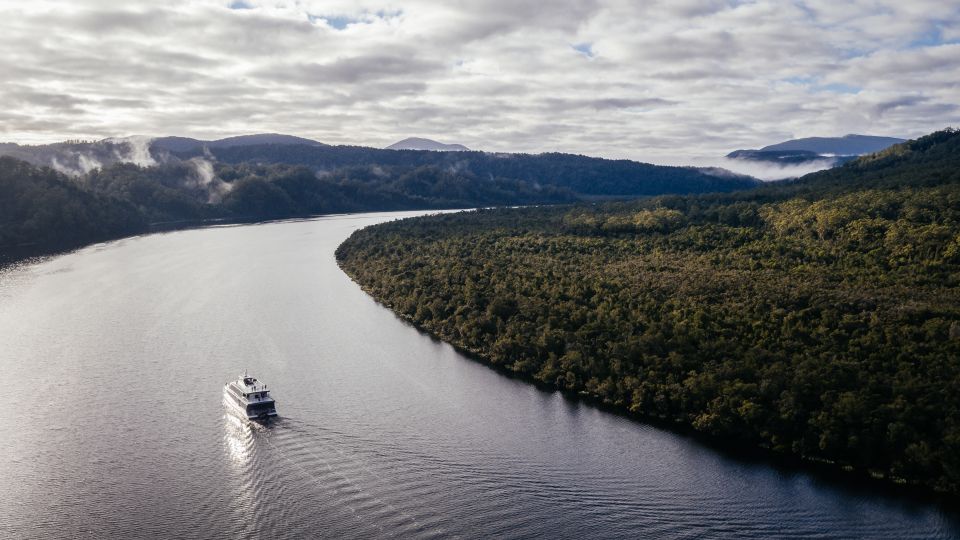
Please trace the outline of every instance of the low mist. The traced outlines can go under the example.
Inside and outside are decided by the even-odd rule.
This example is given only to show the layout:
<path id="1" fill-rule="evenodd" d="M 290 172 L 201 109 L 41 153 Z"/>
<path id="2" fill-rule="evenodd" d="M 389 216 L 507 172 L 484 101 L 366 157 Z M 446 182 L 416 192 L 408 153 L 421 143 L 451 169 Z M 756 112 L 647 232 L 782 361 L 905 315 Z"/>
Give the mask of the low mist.
<path id="1" fill-rule="evenodd" d="M 206 159 L 201 157 L 195 157 L 184 162 L 193 168 L 193 175 L 190 179 L 195 189 L 206 191 L 208 198 L 207 202 L 213 204 L 221 202 L 223 197 L 231 190 L 232 185 L 224 181 L 215 175 L 213 163 Z"/>
<path id="2" fill-rule="evenodd" d="M 702 163 L 698 163 L 698 166 L 716 166 L 737 173 L 747 175 L 763 181 L 772 181 L 796 178 L 815 172 L 835 167 L 837 159 L 822 159 L 800 164 L 787 164 L 781 165 L 776 163 L 768 162 L 725 158 L 706 160 Z"/>

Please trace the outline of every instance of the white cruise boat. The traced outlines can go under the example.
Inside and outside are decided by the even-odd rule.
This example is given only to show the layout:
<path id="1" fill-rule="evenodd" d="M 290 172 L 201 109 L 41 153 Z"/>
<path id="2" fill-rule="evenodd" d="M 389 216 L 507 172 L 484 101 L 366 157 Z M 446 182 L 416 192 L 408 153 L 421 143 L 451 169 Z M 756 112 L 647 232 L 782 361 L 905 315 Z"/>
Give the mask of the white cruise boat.
<path id="1" fill-rule="evenodd" d="M 227 383 L 224 388 L 224 402 L 243 417 L 253 420 L 277 416 L 274 399 L 270 395 L 266 385 L 245 373 L 236 380 Z"/>

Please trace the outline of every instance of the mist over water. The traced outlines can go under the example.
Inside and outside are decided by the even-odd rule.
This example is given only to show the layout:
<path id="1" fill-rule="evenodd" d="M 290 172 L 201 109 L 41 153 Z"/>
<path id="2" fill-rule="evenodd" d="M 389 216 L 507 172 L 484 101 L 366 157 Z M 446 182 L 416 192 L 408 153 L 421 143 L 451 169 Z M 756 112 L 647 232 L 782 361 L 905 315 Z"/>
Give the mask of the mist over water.
<path id="1" fill-rule="evenodd" d="M 735 460 L 684 437 L 618 417 L 502 376 L 413 329 L 366 295 L 337 268 L 332 252 L 354 229 L 413 213 L 357 215 L 149 235 L 106 244 L 0 272 L 0 368 L 8 398 L 0 456 L 0 538 L 263 538 L 495 537 L 602 538 L 960 538 L 960 516 L 940 506 L 758 462 Z M 277 400 L 280 419 L 263 427 L 230 416 L 222 404 L 222 385 L 245 369 L 268 384 Z"/>

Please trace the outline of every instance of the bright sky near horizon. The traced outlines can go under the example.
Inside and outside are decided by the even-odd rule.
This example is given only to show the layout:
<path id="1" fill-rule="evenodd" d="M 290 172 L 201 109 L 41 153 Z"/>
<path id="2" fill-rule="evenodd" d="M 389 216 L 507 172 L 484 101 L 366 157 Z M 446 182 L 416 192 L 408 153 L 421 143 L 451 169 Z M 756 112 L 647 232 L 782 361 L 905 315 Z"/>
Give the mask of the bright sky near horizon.
<path id="1" fill-rule="evenodd" d="M 0 1 L 0 140 L 30 143 L 130 135 L 177 135 L 211 138 L 259 132 L 287 133 L 335 144 L 383 146 L 408 136 L 423 136 L 489 151 L 559 151 L 663 163 L 686 163 L 799 137 L 854 133 L 912 137 L 960 123 L 960 3 L 956 0 L 759 2 L 695 0 L 640 2 L 629 0 L 472 0 L 468 2 L 297 0 L 156 1 Z"/>

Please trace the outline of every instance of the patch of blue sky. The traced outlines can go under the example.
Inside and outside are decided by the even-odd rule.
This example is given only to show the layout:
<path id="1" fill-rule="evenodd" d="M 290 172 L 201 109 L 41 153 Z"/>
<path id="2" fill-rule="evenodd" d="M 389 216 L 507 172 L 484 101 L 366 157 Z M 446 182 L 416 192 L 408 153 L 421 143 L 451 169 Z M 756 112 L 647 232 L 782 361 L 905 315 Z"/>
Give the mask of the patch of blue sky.
<path id="1" fill-rule="evenodd" d="M 337 30 L 344 30 L 348 25 L 363 22 L 362 19 L 341 15 L 329 16 L 331 15 L 315 15 L 307 13 L 307 17 L 311 23 L 315 23 L 319 21 L 323 21 L 328 25 Z"/>
<path id="2" fill-rule="evenodd" d="M 858 86 L 841 83 L 831 83 L 824 85 L 815 85 L 811 88 L 816 91 L 823 91 L 841 94 L 857 94 L 862 91 L 862 87 Z"/>
<path id="3" fill-rule="evenodd" d="M 242 10 L 253 9 L 254 6 L 243 0 L 235 0 L 228 4 L 227 8 L 234 10 Z"/>
<path id="4" fill-rule="evenodd" d="M 593 44 L 592 42 L 582 42 L 584 43 L 572 44 L 571 46 L 574 50 L 585 56 L 589 58 L 594 58 L 595 54 L 592 48 Z"/>
<path id="5" fill-rule="evenodd" d="M 308 13 L 307 16 L 311 23 L 322 21 L 331 27 L 337 30 L 345 30 L 349 25 L 356 24 L 365 24 L 373 22 L 373 19 L 389 19 L 397 17 L 401 15 L 402 11 L 398 10 L 394 11 L 379 10 L 371 14 L 366 12 L 359 16 L 353 17 L 345 15 L 316 15 Z"/>
<path id="6" fill-rule="evenodd" d="M 950 45 L 960 43 L 960 41 L 944 39 L 941 23 L 934 23 L 928 30 L 916 36 L 911 42 L 907 44 L 907 49 L 914 49 L 939 46 L 944 45 Z"/>
<path id="7" fill-rule="evenodd" d="M 790 84 L 799 85 L 810 85 L 815 83 L 817 79 L 815 77 L 807 76 L 795 76 L 783 79 L 783 81 Z"/>
<path id="8" fill-rule="evenodd" d="M 839 55 L 841 59 L 845 60 L 849 60 L 853 59 L 867 56 L 875 51 L 875 49 L 870 49 L 860 48 L 850 47 L 852 48 L 843 49 L 839 51 Z"/>

